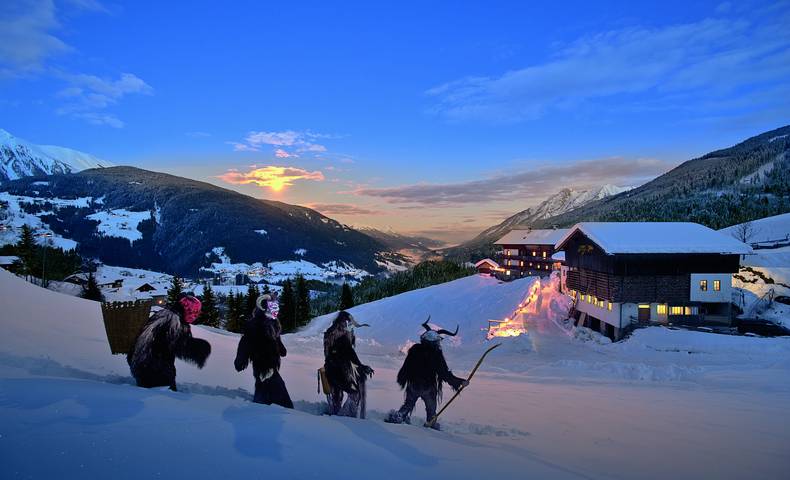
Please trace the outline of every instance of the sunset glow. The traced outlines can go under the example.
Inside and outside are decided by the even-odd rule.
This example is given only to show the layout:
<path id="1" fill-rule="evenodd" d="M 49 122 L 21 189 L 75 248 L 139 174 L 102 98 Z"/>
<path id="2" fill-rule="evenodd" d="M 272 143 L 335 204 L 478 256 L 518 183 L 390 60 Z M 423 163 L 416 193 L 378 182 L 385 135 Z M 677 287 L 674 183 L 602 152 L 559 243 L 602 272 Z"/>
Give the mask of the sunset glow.
<path id="1" fill-rule="evenodd" d="M 296 167 L 274 166 L 264 166 L 266 167 L 256 168 L 247 172 L 229 171 L 219 176 L 220 179 L 228 183 L 240 185 L 249 184 L 253 184 L 262 187 L 268 187 L 274 192 L 279 192 L 287 187 L 291 186 L 297 181 L 302 180 L 323 181 L 324 177 L 323 173 L 319 171 L 309 171 Z"/>

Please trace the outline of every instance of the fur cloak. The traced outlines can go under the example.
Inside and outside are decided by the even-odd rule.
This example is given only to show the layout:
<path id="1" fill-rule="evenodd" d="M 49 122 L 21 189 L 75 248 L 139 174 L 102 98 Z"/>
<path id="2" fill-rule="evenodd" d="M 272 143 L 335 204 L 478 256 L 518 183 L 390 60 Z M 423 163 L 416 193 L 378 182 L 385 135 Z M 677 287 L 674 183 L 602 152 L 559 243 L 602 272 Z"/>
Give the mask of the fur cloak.
<path id="1" fill-rule="evenodd" d="M 325 371 L 329 382 L 333 389 L 337 389 L 349 393 L 359 391 L 360 376 L 366 373 L 359 370 L 363 365 L 355 351 L 353 333 L 338 329 L 326 331 L 324 335 L 325 359 Z"/>
<path id="2" fill-rule="evenodd" d="M 397 383 L 404 389 L 420 392 L 434 391 L 440 398 L 442 390 L 442 383 L 446 382 L 455 390 L 459 389 L 464 380 L 453 375 L 447 365 L 441 348 L 425 341 L 412 346 L 409 350 L 403 365 L 397 376 Z"/>
<path id="3" fill-rule="evenodd" d="M 192 338 L 190 325 L 181 321 L 181 316 L 173 309 L 165 308 L 153 315 L 145 325 L 138 336 L 132 350 L 127 357 L 131 372 L 139 386 L 147 388 L 165 386 L 176 389 L 176 373 L 175 362 L 176 358 L 192 363 L 202 369 L 211 351 L 211 346 L 206 340 Z"/>
<path id="4" fill-rule="evenodd" d="M 250 362 L 252 363 L 254 377 L 261 382 L 271 377 L 281 367 L 281 357 L 287 356 L 287 351 L 281 339 L 281 325 L 277 319 L 257 308 L 246 325 L 245 332 L 241 338 L 237 350 L 237 354 L 234 364 L 236 370 L 240 372 L 247 368 Z"/>

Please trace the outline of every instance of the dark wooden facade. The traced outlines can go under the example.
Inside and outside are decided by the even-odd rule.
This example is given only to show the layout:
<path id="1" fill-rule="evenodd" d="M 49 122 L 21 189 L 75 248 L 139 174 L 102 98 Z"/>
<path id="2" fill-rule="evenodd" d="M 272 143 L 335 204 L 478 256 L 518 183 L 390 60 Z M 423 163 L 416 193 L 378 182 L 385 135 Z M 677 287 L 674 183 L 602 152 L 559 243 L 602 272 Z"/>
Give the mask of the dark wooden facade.
<path id="1" fill-rule="evenodd" d="M 551 258 L 555 251 L 553 245 L 499 245 L 502 250 L 498 253 L 497 260 L 503 269 L 508 270 L 517 275 L 529 275 L 538 274 L 545 275 L 549 273 L 553 270 L 553 265 L 558 262 Z M 516 250 L 518 254 L 508 254 L 506 252 Z"/>
<path id="2" fill-rule="evenodd" d="M 691 273 L 736 273 L 739 268 L 739 255 L 705 254 L 608 254 L 581 232 L 577 231 L 564 245 L 567 269 L 567 288 L 613 302 L 626 303 L 648 302 L 669 303 L 683 303 L 689 301 Z"/>

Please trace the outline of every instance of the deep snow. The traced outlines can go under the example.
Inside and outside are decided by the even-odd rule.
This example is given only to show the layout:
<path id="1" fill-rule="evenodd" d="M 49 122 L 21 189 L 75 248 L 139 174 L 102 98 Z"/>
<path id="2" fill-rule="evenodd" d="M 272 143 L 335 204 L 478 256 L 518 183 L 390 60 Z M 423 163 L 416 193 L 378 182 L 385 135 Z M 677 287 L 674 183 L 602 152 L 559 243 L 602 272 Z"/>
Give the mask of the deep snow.
<path id="1" fill-rule="evenodd" d="M 446 328 L 461 324 L 460 338 L 445 345 L 446 358 L 456 374 L 465 375 L 486 344 L 484 328 L 488 320 L 512 315 L 533 285 L 531 278 L 505 284 L 478 275 L 352 308 L 355 317 L 374 326 L 359 330 L 359 355 L 377 371 L 369 387 L 369 421 L 316 416 L 322 398 L 316 393 L 315 370 L 321 363 L 319 335 L 329 317 L 320 318 L 307 331 L 284 337 L 289 351 L 282 372 L 299 411 L 250 404 L 251 374 L 232 371 L 237 335 L 196 326 L 194 334 L 212 343 L 213 352 L 204 371 L 179 362 L 179 393 L 132 387 L 124 357 L 109 355 L 98 304 L 44 290 L 0 270 L 0 466 L 7 477 L 180 477 L 211 478 L 248 475 L 294 478 L 345 478 L 784 478 L 789 467 L 790 422 L 785 412 L 790 396 L 790 339 L 736 337 L 657 328 L 639 330 L 627 341 L 613 344 L 599 343 L 595 334 L 580 335 L 555 321 L 562 301 L 550 282 L 542 281 L 539 297 L 525 314 L 527 336 L 499 339 L 507 344 L 490 356 L 469 387 L 441 420 L 446 432 L 432 432 L 413 426 L 383 424 L 381 417 L 403 399 L 393 380 L 403 358 L 398 349 L 402 342 L 416 339 L 425 315 Z"/>

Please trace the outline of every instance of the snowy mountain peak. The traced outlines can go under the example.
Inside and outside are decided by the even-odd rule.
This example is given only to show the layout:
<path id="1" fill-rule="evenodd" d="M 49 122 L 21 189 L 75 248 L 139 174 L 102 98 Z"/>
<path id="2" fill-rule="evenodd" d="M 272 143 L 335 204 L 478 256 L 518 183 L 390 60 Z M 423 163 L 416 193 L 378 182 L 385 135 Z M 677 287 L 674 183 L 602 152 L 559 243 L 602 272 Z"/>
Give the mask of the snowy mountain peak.
<path id="1" fill-rule="evenodd" d="M 528 208 L 508 218 L 500 224 L 490 227 L 470 242 L 493 242 L 514 228 L 529 226 L 538 221 L 560 215 L 592 202 L 633 189 L 633 187 L 622 187 L 610 184 L 606 184 L 599 187 L 578 190 L 571 188 L 564 188 L 552 195 L 536 206 Z"/>
<path id="2" fill-rule="evenodd" d="M 63 147 L 47 145 L 37 145 L 16 137 L 4 129 L 0 129 L 0 181 L 17 179 L 25 176 L 59 174 L 72 173 L 87 169 L 114 166 L 110 162 L 99 159 L 89 154 Z"/>

